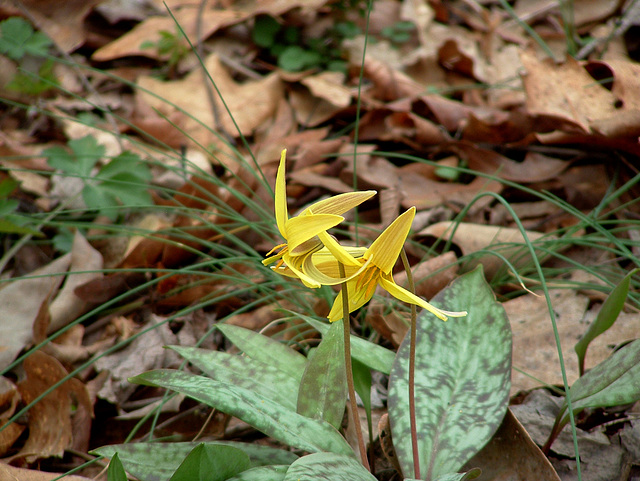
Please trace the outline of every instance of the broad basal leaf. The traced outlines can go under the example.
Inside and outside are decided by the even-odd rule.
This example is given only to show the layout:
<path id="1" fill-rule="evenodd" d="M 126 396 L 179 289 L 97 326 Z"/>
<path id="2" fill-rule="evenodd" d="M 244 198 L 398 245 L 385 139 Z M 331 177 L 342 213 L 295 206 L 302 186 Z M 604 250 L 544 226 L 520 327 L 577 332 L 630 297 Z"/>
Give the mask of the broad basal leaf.
<path id="1" fill-rule="evenodd" d="M 299 382 L 289 374 L 271 365 L 265 364 L 246 356 L 234 355 L 224 352 L 208 350 L 191 347 L 169 346 L 211 378 L 223 382 L 245 388 L 258 393 L 292 410 L 296 410 Z"/>
<path id="2" fill-rule="evenodd" d="M 203 377 L 175 370 L 156 370 L 141 374 L 130 379 L 131 382 L 162 387 L 182 393 L 221 411 L 235 416 L 268 435 L 290 446 L 312 452 L 326 451 L 349 455 L 353 455 L 353 451 L 341 435 L 329 424 L 323 421 L 314 420 L 298 414 L 259 394 L 240 387 Z"/>
<path id="3" fill-rule="evenodd" d="M 142 481 L 164 481 L 168 480 L 188 454 L 200 443 L 192 442 L 181 442 L 179 443 L 136 443 L 104 446 L 92 451 L 93 454 L 100 455 L 111 458 L 117 453 L 126 470 Z M 272 464 L 289 465 L 299 457 L 291 452 L 254 443 L 245 443 L 229 441 L 213 441 L 205 444 L 231 446 L 244 451 L 250 458 L 251 466 L 256 467 Z"/>
<path id="4" fill-rule="evenodd" d="M 235 345 L 242 351 L 250 357 L 266 364 L 269 364 L 283 371 L 288 373 L 299 382 L 302 377 L 307 361 L 303 355 L 283 344 L 268 337 L 250 330 L 237 326 L 226 324 L 218 324 L 218 329 Z"/>
<path id="5" fill-rule="evenodd" d="M 283 481 L 316 481 L 320 480 L 343 481 L 376 481 L 376 478 L 363 467 L 361 463 L 352 457 L 330 453 L 319 453 L 306 456 L 300 458 L 290 466 Z"/>
<path id="6" fill-rule="evenodd" d="M 338 429 L 341 425 L 346 404 L 347 394 L 344 347 L 343 321 L 341 320 L 333 323 L 311 358 L 308 362 L 300 384 L 297 406 L 297 412 L 305 416 L 326 421 Z"/>
<path id="7" fill-rule="evenodd" d="M 415 379 L 415 391 L 421 475 L 430 480 L 455 472 L 487 442 L 499 426 L 506 410 L 510 385 L 511 363 L 511 330 L 506 314 L 484 279 L 481 266 L 461 277 L 434 298 L 431 303 L 440 308 L 455 311 L 468 310 L 468 316 L 443 322 L 425 311 L 418 318 Z M 399 348 L 390 376 L 389 401 L 389 414 L 395 450 L 405 477 L 414 477 L 408 399 L 409 335 Z"/>

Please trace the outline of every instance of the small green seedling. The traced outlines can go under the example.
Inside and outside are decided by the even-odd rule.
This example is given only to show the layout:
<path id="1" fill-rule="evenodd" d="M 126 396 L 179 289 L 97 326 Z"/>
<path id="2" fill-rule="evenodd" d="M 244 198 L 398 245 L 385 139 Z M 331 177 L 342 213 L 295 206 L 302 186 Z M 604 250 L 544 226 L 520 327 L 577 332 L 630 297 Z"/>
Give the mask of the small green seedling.
<path id="1" fill-rule="evenodd" d="M 101 145 L 91 136 L 68 141 L 68 149 L 59 146 L 50 148 L 43 151 L 43 155 L 48 158 L 49 165 L 65 174 L 81 178 L 85 184 L 81 193 L 86 206 L 91 210 L 96 210 L 111 219 L 115 219 L 118 215 L 120 206 L 130 207 L 151 204 L 152 200 L 146 186 L 151 178 L 151 174 L 148 168 L 142 161 L 138 155 L 128 151 L 123 152 L 101 167 L 97 165 L 105 157 L 105 148 Z"/>

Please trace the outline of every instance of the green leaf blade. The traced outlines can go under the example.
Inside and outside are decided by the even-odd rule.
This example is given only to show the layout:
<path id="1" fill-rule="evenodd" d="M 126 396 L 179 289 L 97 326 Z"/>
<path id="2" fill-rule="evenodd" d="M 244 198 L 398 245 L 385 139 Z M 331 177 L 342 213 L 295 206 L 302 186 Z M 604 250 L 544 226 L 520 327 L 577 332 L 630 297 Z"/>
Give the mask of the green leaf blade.
<path id="1" fill-rule="evenodd" d="M 511 364 L 511 330 L 506 314 L 484 279 L 481 268 L 477 268 L 461 277 L 432 300 L 433 305 L 449 310 L 466 310 L 470 313 L 464 318 L 453 318 L 445 323 L 424 311 L 418 318 L 415 389 L 418 439 L 421 469 L 427 480 L 456 471 L 487 443 L 498 427 L 506 411 L 510 386 Z M 400 347 L 390 375 L 389 402 L 389 415 L 396 453 L 405 477 L 414 477 L 413 461 L 408 408 L 408 379 L 409 335 Z"/>
<path id="2" fill-rule="evenodd" d="M 169 481 L 223 481 L 244 471 L 250 468 L 249 456 L 241 450 L 231 446 L 219 445 L 214 445 L 201 443 L 192 450 L 183 461 L 171 477 Z"/>
<path id="3" fill-rule="evenodd" d="M 297 412 L 305 416 L 326 421 L 339 430 L 346 406 L 347 392 L 344 351 L 343 320 L 333 323 L 308 362 L 300 384 L 297 406 Z"/>
<path id="4" fill-rule="evenodd" d="M 266 364 L 272 365 L 283 371 L 288 373 L 299 382 L 301 379 L 305 369 L 307 361 L 305 356 L 285 345 L 268 337 L 245 328 L 228 324 L 219 324 L 217 327 L 233 344 L 250 357 Z"/>
<path id="5" fill-rule="evenodd" d="M 624 306 L 627 297 L 632 276 L 640 272 L 640 269 L 634 269 L 625 276 L 620 282 L 611 292 L 603 304 L 595 320 L 589 327 L 587 331 L 574 347 L 578 358 L 581 375 L 584 371 L 584 365 L 586 353 L 588 346 L 592 340 L 609 329 L 614 323 Z"/>
<path id="6" fill-rule="evenodd" d="M 361 463 L 354 458 L 330 453 L 319 453 L 306 456 L 300 458 L 290 466 L 283 481 L 315 481 L 324 479 L 334 481 L 376 481 L 376 478 L 363 467 Z"/>
<path id="7" fill-rule="evenodd" d="M 299 383 L 287 373 L 277 368 L 245 356 L 233 355 L 225 352 L 213 351 L 191 347 L 175 346 L 168 346 L 213 379 L 257 392 L 293 411 L 296 407 Z"/>
<path id="8" fill-rule="evenodd" d="M 92 453 L 111 458 L 117 453 L 127 471 L 143 481 L 166 481 L 176 470 L 185 457 L 200 443 L 192 442 L 182 442 L 178 443 L 136 443 L 104 446 L 92 451 Z M 243 451 L 249 456 L 252 468 L 271 464 L 290 465 L 299 457 L 291 452 L 262 445 L 228 441 L 212 441 L 205 444 L 231 446 Z"/>
<path id="9" fill-rule="evenodd" d="M 157 370 L 144 373 L 130 379 L 130 382 L 167 388 L 184 394 L 228 414 L 235 416 L 268 435 L 294 447 L 312 452 L 326 451 L 349 455 L 353 455 L 353 450 L 337 431 L 328 423 L 307 418 L 289 410 L 277 403 L 255 392 L 200 376 L 173 370 Z"/>

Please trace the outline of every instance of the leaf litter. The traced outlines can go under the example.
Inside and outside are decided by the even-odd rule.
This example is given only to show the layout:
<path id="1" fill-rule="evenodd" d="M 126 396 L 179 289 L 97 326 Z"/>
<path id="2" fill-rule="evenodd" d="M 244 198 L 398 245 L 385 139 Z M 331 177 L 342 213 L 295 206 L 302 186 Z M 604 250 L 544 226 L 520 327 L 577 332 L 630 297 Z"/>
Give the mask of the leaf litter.
<path id="1" fill-rule="evenodd" d="M 428 299 L 457 276 L 481 262 L 508 314 L 514 338 L 512 388 L 514 417 L 507 416 L 500 430 L 513 439 L 513 457 L 527 460 L 527 468 L 550 479 L 572 479 L 571 450 L 555 444 L 551 456 L 557 475 L 527 436 L 543 445 L 527 407 L 530 398 L 542 396 L 541 385 L 561 385 L 557 355 L 545 302 L 532 293 L 531 260 L 509 211 L 487 194 L 499 194 L 508 200 L 537 247 L 552 239 L 574 238 L 553 253 L 537 251 L 538 261 L 569 273 L 548 280 L 570 384 L 579 376 L 572 348 L 595 318 L 604 298 L 603 287 L 622 277 L 629 264 L 578 243 L 590 230 L 571 230 L 578 218 L 559 207 L 558 198 L 584 216 L 598 208 L 609 187 L 621 187 L 638 172 L 640 117 L 637 52 L 623 35 L 611 35 L 616 25 L 630 22 L 617 2 L 595 1 L 575 6 L 574 26 L 582 39 L 595 38 L 592 54 L 575 59 L 567 55 L 568 42 L 559 28 L 563 16 L 556 4 L 516 0 L 512 8 L 554 52 L 551 59 L 526 30 L 496 3 L 401 1 L 377 1 L 369 22 L 371 34 L 363 63 L 365 19 L 355 12 L 334 10 L 330 2 L 209 2 L 202 11 L 185 1 L 175 0 L 166 4 L 193 44 L 203 51 L 203 63 L 225 102 L 221 102 L 163 4 L 154 1 L 139 9 L 113 2 L 72 2 L 50 15 L 39 1 L 23 2 L 21 10 L 0 6 L 3 17 L 19 14 L 49 36 L 62 54 L 102 70 L 85 74 L 68 67 L 57 70 L 65 88 L 38 97 L 38 107 L 27 116 L 9 102 L 34 100 L 2 84 L 0 97 L 8 101 L 2 123 L 0 181 L 10 177 L 20 184 L 10 197 L 20 201 L 20 212 L 49 212 L 78 191 L 56 178 L 40 152 L 92 134 L 107 151 L 100 165 L 129 148 L 153 164 L 153 183 L 174 189 L 152 199 L 167 212 L 122 218 L 120 226 L 145 235 L 108 235 L 117 224 L 98 218 L 92 227 L 69 233 L 70 254 L 43 244 L 26 245 L 3 265 L 0 303 L 3 309 L 0 364 L 4 369 L 50 334 L 68 329 L 42 349 L 27 355 L 0 379 L 1 469 L 20 480 L 51 479 L 34 462 L 69 461 L 68 449 L 85 452 L 91 447 L 125 440 L 128 418 L 145 415 L 159 403 L 159 391 L 130 384 L 127 379 L 146 370 L 177 366 L 177 358 L 162 345 L 193 346 L 219 319 L 246 305 L 254 306 L 230 318 L 229 323 L 304 343 L 316 342 L 310 333 L 300 338 L 280 326 L 281 313 L 271 301 L 261 305 L 229 280 L 240 272 L 243 285 L 257 285 L 266 279 L 257 264 L 226 262 L 216 280 L 198 270 L 177 272 L 208 256 L 215 259 L 232 244 L 228 235 L 265 253 L 268 244 L 248 228 L 236 232 L 230 215 L 257 221 L 258 215 L 236 193 L 272 209 L 271 195 L 252 170 L 259 166 L 265 179 L 274 179 L 279 151 L 286 146 L 291 160 L 289 199 L 293 208 L 302 208 L 323 195 L 370 188 L 379 190 L 379 201 L 366 204 L 358 214 L 363 239 L 372 238 L 405 208 L 418 207 L 409 251 L 420 294 Z M 330 28 L 337 21 L 351 21 L 360 33 L 340 41 L 341 72 L 312 68 L 290 73 L 251 41 L 251 29 L 258 15 L 269 15 L 298 29 L 302 39 L 332 35 Z M 588 479 L 626 479 L 623 471 L 606 471 L 617 464 L 629 470 L 640 463 L 631 441 L 637 438 L 637 423 L 624 422 L 625 408 L 617 414 L 597 409 L 587 413 L 597 444 L 582 451 Z M 613 326 L 589 345 L 587 368 L 597 365 L 622 344 L 638 337 L 637 300 L 634 296 Z M 399 347 L 407 328 L 407 312 L 388 309 L 388 300 L 379 292 L 362 319 L 385 344 Z M 637 257 L 638 189 L 631 183 L 604 209 Z M 167 434 L 196 435 L 198 416 L 186 422 L 171 421 L 183 398 L 166 407 Z M 8 420 L 33 399 L 93 357 L 92 367 L 81 369 L 31 408 L 27 419 Z M 120 313 L 91 315 L 91 309 L 140 287 Z M 158 47 L 163 35 L 185 48 L 174 69 L 162 70 L 171 55 Z M 173 161 L 172 149 L 179 149 L 216 180 L 211 181 Z M 414 26 L 403 42 L 382 34 L 402 20 Z M 107 104 L 115 115 L 111 120 L 74 121 Z M 327 303 L 304 294 L 303 298 L 320 317 L 329 312 Z M 587 275 L 575 266 L 608 265 L 608 277 Z M 89 429 L 92 423 L 119 426 L 108 439 Z M 351 130 L 359 91 L 362 110 L 357 140 Z M 220 299 L 211 306 L 172 316 L 206 298 Z M 225 340 L 215 334 L 205 339 L 208 348 L 226 350 Z M 617 431 L 597 427 L 613 416 L 623 417 Z M 528 275 L 515 278 L 496 252 Z M 430 163 L 418 163 L 381 153 L 413 154 Z M 441 252 L 454 222 L 458 227 L 447 252 Z M 239 136 L 246 137 L 258 163 L 253 164 Z M 514 182 L 549 196 L 539 197 L 513 187 Z M 138 334 L 128 346 L 114 351 L 111 346 Z M 398 270 L 394 279 L 403 286 L 407 274 Z M 595 462 L 606 452 L 608 467 Z M 105 419 L 91 421 L 94 408 Z M 456 216 L 469 206 L 463 224 Z M 579 443 L 587 443 L 585 431 L 579 430 Z M 431 260 L 424 259 L 426 248 L 433 248 Z M 96 102 L 90 109 L 78 96 Z M 9 234 L 7 246 L 19 239 Z M 45 239 L 56 233 L 48 227 Z"/>

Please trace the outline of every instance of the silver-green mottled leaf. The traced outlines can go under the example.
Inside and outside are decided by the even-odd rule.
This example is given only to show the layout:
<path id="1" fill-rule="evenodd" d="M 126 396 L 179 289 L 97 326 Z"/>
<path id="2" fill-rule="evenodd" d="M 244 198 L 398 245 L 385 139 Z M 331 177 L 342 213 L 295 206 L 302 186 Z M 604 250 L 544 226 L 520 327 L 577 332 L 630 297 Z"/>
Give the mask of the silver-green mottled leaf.
<path id="1" fill-rule="evenodd" d="M 619 406 L 635 402 L 640 400 L 640 340 L 636 340 L 616 351 L 608 358 L 596 366 L 581 377 L 571 386 L 570 393 L 574 412 L 587 408 Z M 561 425 L 568 423 L 568 414 L 564 414 Z M 567 409 L 566 399 L 561 408 L 561 414 Z"/>
<path id="2" fill-rule="evenodd" d="M 206 444 L 200 443 L 189 453 L 171 477 L 169 481 L 223 481 L 250 468 L 250 463 L 248 455 L 241 450 L 231 446 Z"/>
<path id="3" fill-rule="evenodd" d="M 371 368 L 385 374 L 389 374 L 396 354 L 390 350 L 361 338 L 351 334 L 351 356 Z M 330 324 L 319 321 L 311 317 L 299 314 L 295 314 L 317 330 L 324 336 L 330 327 Z"/>
<path id="4" fill-rule="evenodd" d="M 227 481 L 283 481 L 285 477 L 289 465 L 271 465 L 269 466 L 264 466 L 253 468 L 243 472 L 238 475 L 228 479 Z"/>
<path id="5" fill-rule="evenodd" d="M 130 382 L 167 388 L 184 394 L 228 414 L 233 415 L 266 434 L 290 446 L 312 452 L 330 451 L 342 454 L 353 455 L 353 451 L 341 435 L 328 423 L 304 417 L 261 395 L 243 388 L 204 377 L 175 370 L 156 370 L 143 373 L 130 379 Z"/>
<path id="6" fill-rule="evenodd" d="M 342 421 L 346 405 L 347 393 L 345 366 L 343 320 L 334 322 L 323 338 L 321 342 L 308 362 L 300 384 L 297 405 L 297 412 L 308 417 L 325 421 L 339 429 Z"/>
<path id="7" fill-rule="evenodd" d="M 511 332 L 509 322 L 501 305 L 495 301 L 494 295 L 484 279 L 481 266 L 458 279 L 434 298 L 432 304 L 443 309 L 454 311 L 468 310 L 468 316 L 461 318 L 451 318 L 445 323 L 426 311 L 419 316 L 416 348 L 415 391 L 421 474 L 426 479 L 433 479 L 456 471 L 487 443 L 500 424 L 506 410 L 510 386 L 511 362 Z M 409 336 L 406 336 L 399 350 L 391 372 L 388 405 L 394 447 L 403 473 L 407 477 L 414 477 L 408 399 Z"/>
<path id="8" fill-rule="evenodd" d="M 142 481 L 167 481 L 184 459 L 199 443 L 191 442 L 181 442 L 179 443 L 136 443 L 104 446 L 92 451 L 92 454 L 104 456 L 111 459 L 117 453 L 126 470 Z M 271 464 L 288 465 L 295 461 L 299 457 L 291 452 L 263 445 L 228 441 L 212 441 L 205 444 L 233 446 L 248 454 L 252 467 L 257 467 Z"/>
<path id="9" fill-rule="evenodd" d="M 316 481 L 320 480 L 343 481 L 376 481 L 376 478 L 363 467 L 361 463 L 354 458 L 330 453 L 319 453 L 301 457 L 290 466 L 283 481 Z"/>
<path id="10" fill-rule="evenodd" d="M 296 401 L 298 397 L 298 382 L 290 374 L 270 365 L 265 364 L 250 357 L 230 354 L 226 352 L 215 351 L 190 347 L 168 346 L 201 370 L 210 378 L 254 391 L 292 410 L 296 410 Z"/>
<path id="11" fill-rule="evenodd" d="M 579 365 L 581 375 L 584 371 L 584 362 L 588 346 L 592 340 L 610 328 L 618 317 L 626 301 L 632 276 L 640 272 L 640 269 L 634 269 L 626 275 L 616 287 L 611 292 L 603 304 L 596 318 L 574 348 L 578 357 Z"/>
<path id="12" fill-rule="evenodd" d="M 268 337 L 245 328 L 228 324 L 218 324 L 217 327 L 233 344 L 250 357 L 257 360 L 275 367 L 287 373 L 299 382 L 306 366 L 307 359 L 303 355 L 283 344 Z"/>

